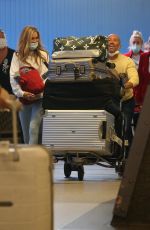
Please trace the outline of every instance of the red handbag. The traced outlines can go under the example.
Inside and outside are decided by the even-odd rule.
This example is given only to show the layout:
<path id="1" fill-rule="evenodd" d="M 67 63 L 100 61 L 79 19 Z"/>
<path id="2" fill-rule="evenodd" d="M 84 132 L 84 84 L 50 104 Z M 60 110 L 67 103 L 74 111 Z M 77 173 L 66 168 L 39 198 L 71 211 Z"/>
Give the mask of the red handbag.
<path id="1" fill-rule="evenodd" d="M 22 90 L 25 91 L 35 94 L 39 94 L 39 93 L 43 92 L 44 88 L 44 82 L 38 71 L 32 67 L 24 66 L 20 68 L 19 73 L 20 75 L 18 79 L 20 85 Z M 35 101 L 30 101 L 26 99 L 22 98 L 20 98 L 20 101 L 24 104 L 30 104 L 34 102 Z"/>

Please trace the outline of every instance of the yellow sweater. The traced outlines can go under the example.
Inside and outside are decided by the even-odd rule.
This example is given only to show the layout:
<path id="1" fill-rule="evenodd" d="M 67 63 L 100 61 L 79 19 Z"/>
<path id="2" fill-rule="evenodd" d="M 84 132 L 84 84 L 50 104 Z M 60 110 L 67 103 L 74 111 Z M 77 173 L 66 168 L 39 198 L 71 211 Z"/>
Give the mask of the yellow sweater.
<path id="1" fill-rule="evenodd" d="M 116 59 L 112 60 L 108 60 L 110 61 L 108 62 L 115 63 L 116 67 L 115 68 L 115 70 L 119 73 L 117 74 L 124 73 L 128 76 L 128 81 L 132 83 L 134 88 L 136 86 L 139 84 L 139 79 L 138 72 L 137 72 L 135 64 L 132 59 L 123 55 L 119 53 Z M 133 97 L 133 88 L 128 88 L 130 89 L 125 89 L 125 93 L 122 99 L 122 101 L 125 101 Z"/>

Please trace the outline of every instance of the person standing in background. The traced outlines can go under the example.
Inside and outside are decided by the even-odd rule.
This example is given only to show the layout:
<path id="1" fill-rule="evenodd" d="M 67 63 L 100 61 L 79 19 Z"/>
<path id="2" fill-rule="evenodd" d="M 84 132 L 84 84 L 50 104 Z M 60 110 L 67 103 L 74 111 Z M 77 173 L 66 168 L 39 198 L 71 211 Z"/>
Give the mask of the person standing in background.
<path id="1" fill-rule="evenodd" d="M 143 53 L 142 48 L 143 44 L 143 40 L 142 33 L 136 30 L 134 30 L 130 38 L 129 43 L 129 52 L 125 53 L 124 55 L 131 58 L 134 62 L 136 66 L 137 70 L 138 68 L 140 57 L 140 55 Z"/>
<path id="2" fill-rule="evenodd" d="M 147 87 L 149 83 L 150 75 L 150 57 L 149 59 L 150 53 L 150 36 L 147 41 L 143 44 L 143 46 L 144 54 L 143 52 L 140 56 L 140 59 L 138 68 L 139 78 L 139 84 L 134 90 L 136 104 L 134 118 L 134 126 L 136 127 L 142 107 L 144 99 L 146 93 Z"/>
<path id="3" fill-rule="evenodd" d="M 137 88 L 137 92 L 136 93 L 135 98 L 140 107 L 142 108 L 142 107 L 144 100 L 148 85 L 150 84 L 150 51 L 148 52 L 146 52 L 141 55 L 139 65 L 139 84 Z"/>
<path id="4" fill-rule="evenodd" d="M 0 83 L 1 87 L 3 87 L 9 94 L 13 94 L 12 89 L 10 82 L 10 76 L 9 72 L 10 70 L 10 66 L 13 54 L 16 51 L 8 47 L 7 43 L 6 36 L 3 30 L 0 29 Z"/>
<path id="5" fill-rule="evenodd" d="M 7 109 L 10 106 L 8 102 L 6 99 L 11 97 L 13 93 L 12 90 L 12 88 L 10 82 L 10 66 L 13 54 L 15 51 L 15 50 L 8 47 L 5 33 L 1 28 L 0 30 L 0 75 L 1 97 L 1 105 L 0 105 L 2 110 L 0 112 L 0 138 L 4 140 L 7 140 L 5 139 L 12 141 L 12 135 L 13 137 L 12 130 L 12 115 L 9 111 L 5 110 L 5 106 L 3 109 L 3 107 L 5 104 Z M 20 138 L 22 137 L 22 133 L 21 131 L 20 124 L 18 121 L 18 130 L 20 133 Z"/>
<path id="6" fill-rule="evenodd" d="M 126 122 L 125 134 L 125 138 L 128 142 L 128 146 L 126 149 L 126 157 L 128 157 L 128 153 L 132 142 L 132 136 L 133 138 L 132 132 L 131 123 L 133 116 L 135 103 L 133 95 L 133 86 L 134 88 L 137 84 L 138 86 L 139 80 L 138 73 L 136 69 L 135 64 L 131 58 L 125 56 L 119 52 L 120 48 L 121 48 L 121 44 L 119 36 L 115 34 L 112 34 L 108 35 L 108 61 L 115 64 L 115 69 L 119 76 L 123 74 L 126 75 L 126 80 L 123 85 L 124 89 L 124 94 L 121 100 L 121 109 L 125 116 Z"/>
<path id="7" fill-rule="evenodd" d="M 145 42 L 143 46 L 144 52 L 149 52 L 150 50 L 150 38 L 149 36 L 148 41 Z"/>
<path id="8" fill-rule="evenodd" d="M 38 144 L 40 128 L 42 120 L 42 93 L 38 94 L 35 94 L 28 91 L 23 91 L 16 77 L 19 75 L 19 71 L 21 67 L 31 67 L 37 70 L 41 77 L 49 70 L 46 65 L 49 61 L 49 57 L 48 53 L 44 48 L 42 44 L 40 34 L 37 28 L 30 26 L 26 26 L 22 31 L 20 37 L 17 50 L 14 54 L 12 59 L 10 71 L 10 80 L 13 92 L 19 98 L 26 99 L 29 103 L 23 105 L 23 109 L 19 113 L 19 115 L 23 132 L 24 143 L 29 144 Z"/>
<path id="9" fill-rule="evenodd" d="M 138 70 L 140 58 L 140 56 L 144 53 L 142 49 L 143 45 L 143 37 L 141 32 L 136 30 L 134 30 L 130 38 L 129 43 L 129 52 L 124 54 L 126 56 L 130 57 L 134 62 L 136 66 L 137 70 Z M 133 119 L 132 124 L 133 122 L 134 130 L 135 130 L 137 123 L 139 115 L 141 108 L 136 100 L 136 96 L 138 88 L 139 87 L 134 87 L 133 89 L 135 101 L 135 105 Z"/>

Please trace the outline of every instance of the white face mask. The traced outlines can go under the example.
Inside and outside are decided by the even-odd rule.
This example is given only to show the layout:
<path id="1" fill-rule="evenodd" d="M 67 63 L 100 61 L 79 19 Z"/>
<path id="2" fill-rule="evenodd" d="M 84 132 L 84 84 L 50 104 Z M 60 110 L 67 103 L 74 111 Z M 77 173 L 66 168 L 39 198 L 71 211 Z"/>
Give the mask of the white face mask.
<path id="1" fill-rule="evenodd" d="M 7 42 L 5 38 L 0 38 L 0 49 L 2 49 L 6 47 L 7 47 Z"/>
<path id="2" fill-rule="evenodd" d="M 118 50 L 113 53 L 109 53 L 109 56 L 112 57 L 120 53 L 119 52 Z"/>
<path id="3" fill-rule="evenodd" d="M 29 45 L 30 50 L 36 50 L 38 46 L 38 42 L 31 42 Z"/>

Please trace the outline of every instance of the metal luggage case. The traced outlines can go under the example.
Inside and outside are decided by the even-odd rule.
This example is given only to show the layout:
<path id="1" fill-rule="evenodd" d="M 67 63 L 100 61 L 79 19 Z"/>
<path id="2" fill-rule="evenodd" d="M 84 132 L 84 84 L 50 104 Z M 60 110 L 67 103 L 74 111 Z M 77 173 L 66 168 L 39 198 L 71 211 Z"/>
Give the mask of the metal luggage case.
<path id="1" fill-rule="evenodd" d="M 36 145 L 18 145 L 17 136 L 17 120 L 15 106 L 15 102 L 12 102 L 14 107 L 13 112 L 13 132 L 14 144 L 9 144 L 9 141 L 1 141 L 0 144 L 0 229 L 3 230 L 51 230 L 53 229 L 53 198 L 52 167 L 51 156 L 49 156 L 49 153 L 44 147 Z"/>
<path id="2" fill-rule="evenodd" d="M 91 152 L 95 153 L 99 155 L 112 155 L 112 149 L 111 151 L 112 143 L 112 137 L 115 133 L 114 128 L 114 116 L 104 110 L 45 110 L 45 114 L 43 118 L 43 127 L 42 144 L 49 148 L 55 152 L 79 152 L 77 151 L 84 152 Z"/>
<path id="3" fill-rule="evenodd" d="M 45 75 L 47 76 L 49 80 L 54 81 L 75 81 L 73 80 L 80 81 L 91 81 L 96 79 L 113 78 L 114 78 L 114 76 L 110 70 L 109 67 L 107 67 L 106 63 L 100 62 L 93 58 L 73 58 L 71 59 L 65 59 L 51 60 L 51 62 L 49 64 L 49 69 L 47 74 Z"/>

